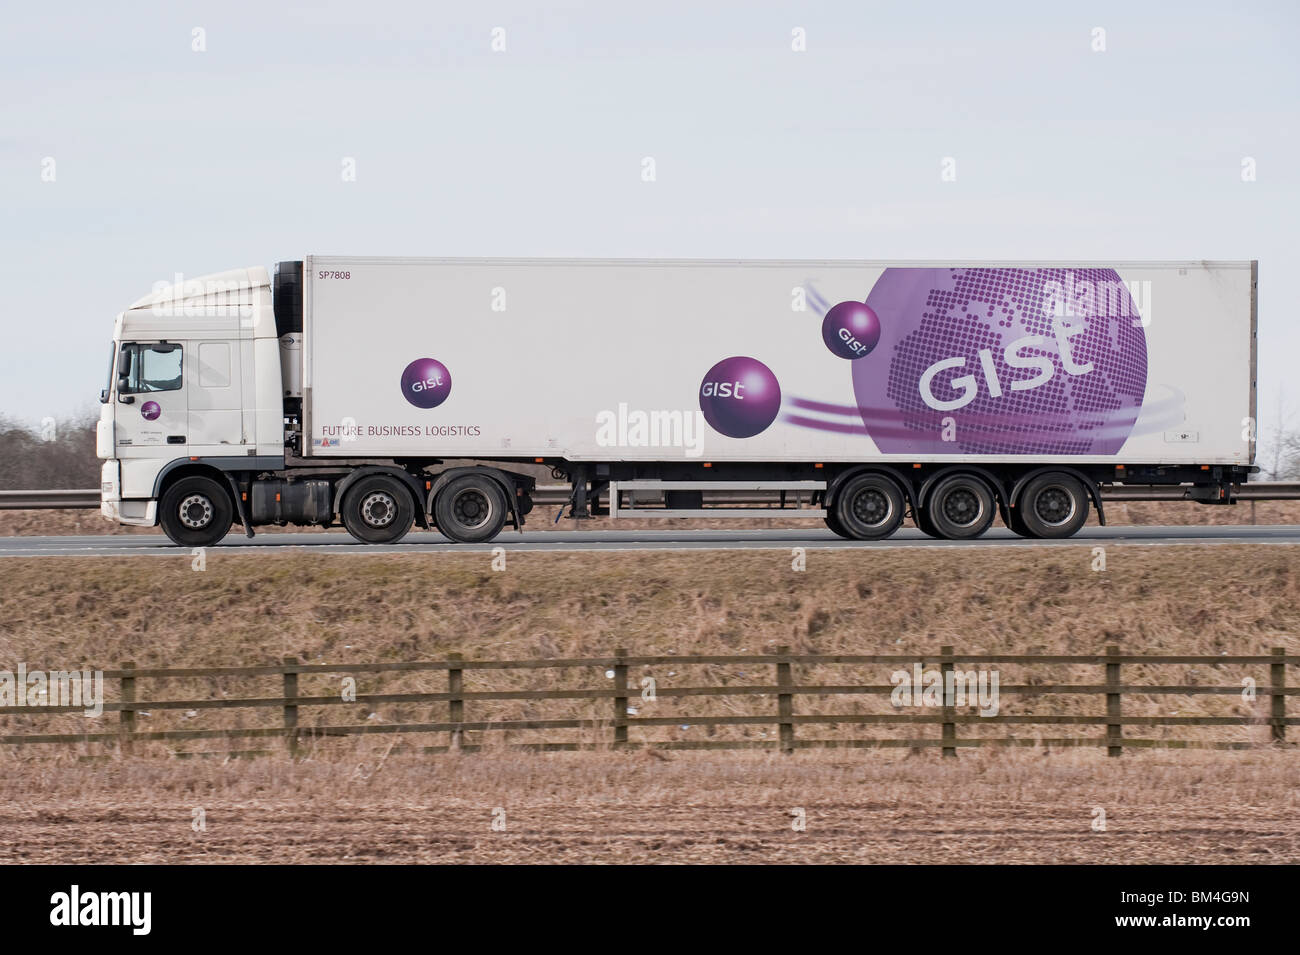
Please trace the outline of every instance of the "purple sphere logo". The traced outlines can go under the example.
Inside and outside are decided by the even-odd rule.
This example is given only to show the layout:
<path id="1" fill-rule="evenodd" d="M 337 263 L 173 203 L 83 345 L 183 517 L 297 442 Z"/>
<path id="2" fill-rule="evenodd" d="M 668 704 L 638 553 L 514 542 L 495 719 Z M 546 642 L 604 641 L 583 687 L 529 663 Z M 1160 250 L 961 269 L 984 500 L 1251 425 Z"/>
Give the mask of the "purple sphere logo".
<path id="1" fill-rule="evenodd" d="M 719 433 L 734 438 L 748 438 L 763 432 L 775 419 L 781 407 L 781 391 L 775 375 L 765 364 L 751 357 L 735 356 L 724 359 L 713 366 L 704 377 L 700 390 L 700 407 L 708 424 Z"/>
<path id="2" fill-rule="evenodd" d="M 822 327 L 823 340 L 830 351 L 842 359 L 854 360 L 864 357 L 874 349 L 880 338 L 881 332 L 880 320 L 875 311 L 864 302 L 846 301 L 835 305 L 826 314 Z"/>
<path id="3" fill-rule="evenodd" d="M 875 353 L 851 365 L 856 401 L 864 427 L 883 453 L 1113 455 L 1125 444 L 1141 411 L 1147 383 L 1147 346 L 1141 317 L 1122 279 L 1112 268 L 893 268 L 884 270 L 866 300 L 880 318 L 881 334 Z"/>
<path id="4" fill-rule="evenodd" d="M 141 414 L 144 419 L 151 421 L 159 418 L 161 411 L 160 405 L 154 401 L 146 401 L 141 408 Z"/>
<path id="5" fill-rule="evenodd" d="M 430 409 L 440 405 L 448 398 L 451 388 L 451 376 L 445 365 L 435 359 L 429 358 L 420 358 L 407 365 L 401 376 L 401 389 L 403 397 L 414 406 L 425 409 Z"/>

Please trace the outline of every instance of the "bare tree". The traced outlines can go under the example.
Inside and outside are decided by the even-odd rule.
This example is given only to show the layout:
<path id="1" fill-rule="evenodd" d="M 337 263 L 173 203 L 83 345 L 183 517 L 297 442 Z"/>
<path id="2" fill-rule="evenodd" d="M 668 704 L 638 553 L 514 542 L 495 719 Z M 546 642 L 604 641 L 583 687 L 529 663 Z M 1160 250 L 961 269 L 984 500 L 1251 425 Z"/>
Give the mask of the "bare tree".
<path id="1" fill-rule="evenodd" d="M 1260 448 L 1259 462 L 1262 468 L 1264 479 L 1274 481 L 1287 481 L 1300 479 L 1300 430 L 1295 426 L 1293 414 L 1287 403 L 1284 390 L 1279 387 L 1272 425 L 1266 445 Z"/>
<path id="2" fill-rule="evenodd" d="M 1273 469 L 1272 479 L 1276 481 L 1295 481 L 1300 480 L 1300 431 L 1292 431 L 1284 434 L 1281 440 L 1281 451 L 1278 462 Z"/>
<path id="3" fill-rule="evenodd" d="M 95 437 L 95 419 L 93 415 L 79 414 L 60 419 L 46 418 L 38 426 L 30 426 L 5 416 L 0 416 L 0 488 L 12 489 L 98 488 L 100 481 L 100 462 L 96 456 Z"/>

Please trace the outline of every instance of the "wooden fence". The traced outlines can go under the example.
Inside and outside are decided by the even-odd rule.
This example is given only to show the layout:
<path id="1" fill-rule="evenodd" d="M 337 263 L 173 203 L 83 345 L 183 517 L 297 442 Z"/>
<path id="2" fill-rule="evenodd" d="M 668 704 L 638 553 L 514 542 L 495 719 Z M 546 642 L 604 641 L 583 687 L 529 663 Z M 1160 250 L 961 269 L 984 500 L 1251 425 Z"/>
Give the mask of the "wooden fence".
<path id="1" fill-rule="evenodd" d="M 1268 726 L 1268 743 L 1285 743 L 1286 729 L 1300 720 L 1286 715 L 1286 698 L 1300 692 L 1286 683 L 1286 667 L 1300 662 L 1278 647 L 1269 655 L 1228 656 L 1127 654 L 1112 646 L 1102 655 L 1041 655 L 957 654 L 947 645 L 937 655 L 825 655 L 792 653 L 785 646 L 765 655 L 681 656 L 631 656 L 619 649 L 611 657 L 498 661 L 462 660 L 457 654 L 441 661 L 330 665 L 303 663 L 291 657 L 269 666 L 189 668 L 138 668 L 131 662 L 103 673 L 106 684 L 117 680 L 118 701 L 103 703 L 103 712 L 119 714 L 116 731 L 3 735 L 0 744 L 116 743 L 124 753 L 143 740 L 177 742 L 216 739 L 280 738 L 293 754 L 308 740 L 364 734 L 447 733 L 447 744 L 425 747 L 425 752 L 474 751 L 484 747 L 466 742 L 466 734 L 520 731 L 586 730 L 597 739 L 585 741 L 510 743 L 521 748 L 546 751 L 605 748 L 717 749 L 766 748 L 790 752 L 799 748 L 937 747 L 950 757 L 960 748 L 990 745 L 1105 746 L 1111 756 L 1119 756 L 1125 747 L 1250 748 L 1266 742 L 1125 737 L 1125 727 L 1223 726 Z M 1104 714 L 959 714 L 952 698 L 944 696 L 942 705 L 901 713 L 797 713 L 798 698 L 892 694 L 895 685 L 798 684 L 795 668 L 871 665 L 910 668 L 917 664 L 948 675 L 958 664 L 1096 666 L 1103 681 L 1084 684 L 1015 684 L 998 686 L 999 696 L 1062 694 L 1103 698 Z M 1269 702 L 1268 716 L 1123 715 L 1125 695 L 1244 695 L 1243 685 L 1124 683 L 1121 669 L 1130 666 L 1243 666 L 1268 675 L 1257 682 L 1257 695 Z M 773 683 L 750 685 L 666 686 L 656 677 L 655 698 L 736 696 L 772 698 L 771 713 L 757 715 L 643 716 L 628 703 L 641 701 L 641 687 L 628 685 L 629 668 L 687 668 L 693 665 L 772 667 Z M 348 676 L 418 671 L 446 671 L 446 692 L 299 695 L 299 676 L 319 674 Z M 278 696 L 193 699 L 140 699 L 137 682 L 208 678 L 279 678 L 283 690 Z M 280 726 L 141 731 L 136 716 L 145 711 L 279 708 Z M 446 704 L 446 721 L 317 725 L 303 725 L 300 710 L 346 704 Z M 603 671 L 605 686 L 553 689 L 468 691 L 463 687 L 466 671 L 519 670 Z M 545 700 L 609 700 L 607 717 L 595 718 L 467 720 L 466 707 L 481 701 L 540 701 Z M 633 738 L 630 731 L 685 723 L 702 727 L 762 725 L 776 730 L 772 739 L 652 740 Z M 800 734 L 819 724 L 896 724 L 939 727 L 938 736 L 880 738 L 816 739 Z M 959 736 L 959 728 L 969 724 L 1097 727 L 1104 732 L 1052 738 Z M 79 706 L 5 706 L 0 716 L 80 713 Z"/>

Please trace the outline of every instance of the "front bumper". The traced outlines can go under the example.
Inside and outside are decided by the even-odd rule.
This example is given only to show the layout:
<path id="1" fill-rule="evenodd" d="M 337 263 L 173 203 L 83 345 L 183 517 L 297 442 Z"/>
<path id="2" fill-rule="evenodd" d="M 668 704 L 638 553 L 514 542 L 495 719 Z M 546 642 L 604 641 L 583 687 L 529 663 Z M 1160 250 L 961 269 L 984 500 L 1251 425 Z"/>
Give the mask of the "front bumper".
<path id="1" fill-rule="evenodd" d="M 151 527 L 157 525 L 157 501 L 153 500 L 144 501 L 140 500 L 101 500 L 101 515 L 108 519 L 124 525 L 144 526 Z"/>
<path id="2" fill-rule="evenodd" d="M 121 500 L 120 463 L 116 460 L 106 460 L 101 468 L 101 515 L 107 519 L 122 524 L 153 527 L 157 522 L 157 500 Z"/>

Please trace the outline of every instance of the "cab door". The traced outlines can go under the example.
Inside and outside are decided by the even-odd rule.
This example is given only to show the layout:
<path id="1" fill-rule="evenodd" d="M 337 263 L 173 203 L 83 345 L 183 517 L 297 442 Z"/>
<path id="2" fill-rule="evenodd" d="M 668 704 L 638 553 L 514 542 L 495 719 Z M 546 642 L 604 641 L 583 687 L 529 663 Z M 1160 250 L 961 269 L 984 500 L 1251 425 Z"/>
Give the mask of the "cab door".
<path id="1" fill-rule="evenodd" d="M 124 342 L 119 350 L 116 374 L 116 445 L 119 457 L 155 457 L 159 446 L 175 446 L 182 450 L 187 443 L 188 402 L 184 372 L 185 347 L 179 342 Z"/>
<path id="2" fill-rule="evenodd" d="M 236 447 L 245 444 L 242 395 L 242 377 L 240 373 L 240 342 L 225 340 L 202 341 L 187 341 L 186 367 L 188 376 L 188 441 L 192 454 L 213 453 L 240 453 Z"/>

